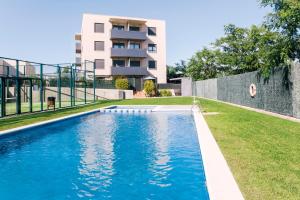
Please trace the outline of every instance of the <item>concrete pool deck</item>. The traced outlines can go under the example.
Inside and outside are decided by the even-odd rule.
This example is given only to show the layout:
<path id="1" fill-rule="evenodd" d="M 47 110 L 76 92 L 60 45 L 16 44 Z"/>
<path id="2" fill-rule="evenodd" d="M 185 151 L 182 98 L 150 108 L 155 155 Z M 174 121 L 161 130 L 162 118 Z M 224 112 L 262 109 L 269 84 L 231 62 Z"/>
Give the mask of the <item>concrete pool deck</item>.
<path id="1" fill-rule="evenodd" d="M 187 105 L 174 105 L 170 106 L 162 105 L 154 105 L 153 112 L 186 111 L 191 111 L 193 114 L 195 124 L 197 131 L 198 140 L 201 152 L 206 179 L 209 196 L 211 200 L 242 200 L 244 199 L 240 190 L 222 153 L 209 128 L 200 110 L 197 106 Z M 100 108 L 89 111 L 79 113 L 67 116 L 45 121 L 8 130 L 0 131 L 0 136 L 5 135 L 16 132 L 35 127 L 57 122 L 59 121 L 93 113 L 99 112 L 100 114 Z M 106 109 L 114 106 L 108 106 L 101 109 Z M 147 106 L 153 106 L 151 105 L 144 105 Z"/>

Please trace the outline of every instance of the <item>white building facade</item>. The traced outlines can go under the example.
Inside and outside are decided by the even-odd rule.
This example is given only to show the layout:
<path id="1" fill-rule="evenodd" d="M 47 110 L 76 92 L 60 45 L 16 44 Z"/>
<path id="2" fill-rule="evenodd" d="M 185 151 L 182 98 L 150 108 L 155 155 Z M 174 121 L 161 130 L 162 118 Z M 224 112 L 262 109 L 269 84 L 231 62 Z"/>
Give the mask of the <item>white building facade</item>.
<path id="1" fill-rule="evenodd" d="M 153 78 L 159 84 L 166 83 L 166 75 L 167 71 L 166 62 L 166 38 L 165 21 L 126 17 L 88 14 L 84 14 L 82 24 L 81 33 L 75 35 L 76 45 L 76 63 L 83 65 L 85 61 L 95 61 L 95 71 L 97 79 L 113 79 L 120 76 L 128 78 L 132 86 L 137 90 L 141 90 L 145 79 Z"/>

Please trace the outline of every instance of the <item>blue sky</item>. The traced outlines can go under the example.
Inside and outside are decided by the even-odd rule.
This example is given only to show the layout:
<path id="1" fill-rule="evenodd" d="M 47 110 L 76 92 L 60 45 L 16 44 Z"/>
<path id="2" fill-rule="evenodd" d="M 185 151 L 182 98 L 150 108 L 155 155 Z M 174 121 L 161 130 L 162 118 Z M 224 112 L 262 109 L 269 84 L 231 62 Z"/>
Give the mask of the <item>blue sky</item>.
<path id="1" fill-rule="evenodd" d="M 0 21 L 1 27 L 0 32 L 0 56 L 24 59 L 27 60 L 48 63 L 54 63 L 73 62 L 75 58 L 74 49 L 74 34 L 80 31 L 82 14 L 85 13 L 94 13 L 125 16 L 148 18 L 161 19 L 166 20 L 167 28 L 167 64 L 173 64 L 182 59 L 187 59 L 191 57 L 194 52 L 209 44 L 219 37 L 223 35 L 223 28 L 225 24 L 233 23 L 239 26 L 248 26 L 252 24 L 260 24 L 269 10 L 265 8 L 261 8 L 256 0 L 153 0 L 149 1 L 143 0 L 0 0 L 1 11 L 0 14 Z"/>

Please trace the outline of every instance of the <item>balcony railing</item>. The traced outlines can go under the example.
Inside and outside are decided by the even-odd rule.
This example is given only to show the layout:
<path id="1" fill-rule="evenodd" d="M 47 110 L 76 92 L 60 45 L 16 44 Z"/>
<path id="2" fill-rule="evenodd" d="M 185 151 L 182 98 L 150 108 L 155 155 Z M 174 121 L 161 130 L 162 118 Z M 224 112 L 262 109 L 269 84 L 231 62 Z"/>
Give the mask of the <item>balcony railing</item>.
<path id="1" fill-rule="evenodd" d="M 111 31 L 111 39 L 120 39 L 137 40 L 143 40 L 143 41 L 147 39 L 147 37 L 146 32 L 133 31 L 129 31 L 113 29 Z"/>
<path id="2" fill-rule="evenodd" d="M 149 76 L 150 74 L 147 69 L 146 67 L 112 67 L 111 70 L 112 75 L 115 76 Z"/>
<path id="3" fill-rule="evenodd" d="M 118 48 L 112 48 L 111 51 L 111 57 L 129 57 L 142 58 L 146 58 L 147 56 L 147 51 L 144 49 L 134 49 Z"/>

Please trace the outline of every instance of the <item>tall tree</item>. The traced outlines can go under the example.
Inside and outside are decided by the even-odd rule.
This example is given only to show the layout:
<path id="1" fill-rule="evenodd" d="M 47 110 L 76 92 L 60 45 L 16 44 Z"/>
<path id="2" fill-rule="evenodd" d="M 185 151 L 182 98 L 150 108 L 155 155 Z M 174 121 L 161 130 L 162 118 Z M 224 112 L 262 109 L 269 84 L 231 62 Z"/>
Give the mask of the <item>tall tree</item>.
<path id="1" fill-rule="evenodd" d="M 202 80 L 212 78 L 216 78 L 218 74 L 218 65 L 216 61 L 217 55 L 216 57 L 217 52 L 206 48 L 202 50 L 197 52 L 196 53 L 189 61 L 187 69 L 186 74 L 191 77 L 195 80 Z"/>
<path id="2" fill-rule="evenodd" d="M 264 77 L 268 77 L 274 67 L 286 66 L 288 61 L 287 50 L 284 45 L 283 38 L 278 32 L 273 32 L 269 30 L 264 26 L 256 26 L 254 25 L 249 28 L 243 28 L 237 27 L 233 25 L 225 26 L 225 36 L 217 40 L 214 44 L 215 48 L 219 49 L 221 53 L 218 58 L 219 65 L 224 66 L 226 70 L 226 74 L 237 74 L 259 70 L 261 71 Z"/>
<path id="3" fill-rule="evenodd" d="M 271 30 L 276 30 L 281 32 L 284 37 L 283 41 L 285 46 L 288 51 L 288 55 L 291 59 L 295 60 L 296 59 L 300 59 L 300 0 L 260 0 L 261 6 L 270 6 L 273 10 L 273 12 L 269 14 L 265 23 Z"/>

